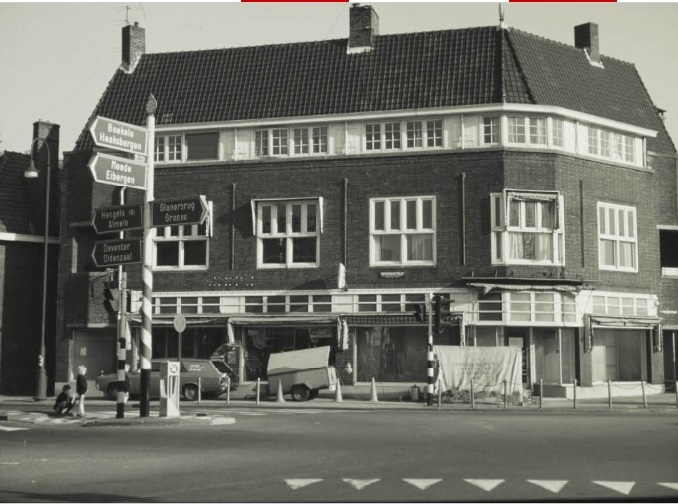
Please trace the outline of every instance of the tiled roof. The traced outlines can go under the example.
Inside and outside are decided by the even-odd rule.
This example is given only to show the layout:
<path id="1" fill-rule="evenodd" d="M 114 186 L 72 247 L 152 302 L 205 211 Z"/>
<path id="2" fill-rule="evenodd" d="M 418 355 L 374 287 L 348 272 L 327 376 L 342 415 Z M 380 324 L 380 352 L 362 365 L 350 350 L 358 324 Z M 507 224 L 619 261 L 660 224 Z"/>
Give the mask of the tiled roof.
<path id="1" fill-rule="evenodd" d="M 162 125 L 402 110 L 509 102 L 556 105 L 658 130 L 661 137 L 647 143 L 651 149 L 674 153 L 674 148 L 633 65 L 603 57 L 605 69 L 590 66 L 582 50 L 515 30 L 498 30 L 496 26 L 455 30 L 376 36 L 372 51 L 347 55 L 347 39 L 302 43 L 143 55 L 133 73 L 116 71 L 93 114 L 141 125 L 145 123 L 145 104 L 151 92 L 157 100 L 156 124 Z M 78 139 L 76 150 L 91 149 L 92 143 L 86 128 Z"/>
<path id="2" fill-rule="evenodd" d="M 30 162 L 30 155 L 6 151 L 0 157 L 0 232 L 23 234 L 33 234 L 33 228 L 29 219 L 30 214 L 28 190 L 23 175 Z"/>

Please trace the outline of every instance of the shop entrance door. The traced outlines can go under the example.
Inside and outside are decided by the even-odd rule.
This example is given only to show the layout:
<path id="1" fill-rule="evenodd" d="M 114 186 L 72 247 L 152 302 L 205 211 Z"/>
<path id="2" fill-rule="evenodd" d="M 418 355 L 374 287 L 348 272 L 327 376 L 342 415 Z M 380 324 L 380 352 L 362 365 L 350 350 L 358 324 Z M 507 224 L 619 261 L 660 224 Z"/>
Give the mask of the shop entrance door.
<path id="1" fill-rule="evenodd" d="M 560 344 L 557 330 L 553 329 L 534 329 L 535 368 L 535 377 L 537 381 L 543 379 L 544 383 L 553 384 L 560 384 L 561 380 L 561 376 L 560 369 L 561 365 L 560 354 Z"/>
<path id="2" fill-rule="evenodd" d="M 530 356 L 529 349 L 530 345 L 529 338 L 529 329 L 525 328 L 507 328 L 506 333 L 506 344 L 509 346 L 520 346 L 522 350 L 522 383 L 524 388 L 531 388 L 530 371 Z"/>

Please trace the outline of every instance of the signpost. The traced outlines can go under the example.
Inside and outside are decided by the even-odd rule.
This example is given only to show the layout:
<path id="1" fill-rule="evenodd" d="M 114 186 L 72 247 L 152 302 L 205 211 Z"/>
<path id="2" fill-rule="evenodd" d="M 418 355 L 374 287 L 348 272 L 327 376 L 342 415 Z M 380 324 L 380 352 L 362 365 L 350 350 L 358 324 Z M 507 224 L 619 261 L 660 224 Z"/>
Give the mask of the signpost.
<path id="1" fill-rule="evenodd" d="M 97 152 L 88 164 L 96 182 L 110 185 L 130 187 L 145 190 L 146 188 L 146 164 L 131 160 Z"/>
<path id="2" fill-rule="evenodd" d="M 99 116 L 97 116 L 90 127 L 90 131 L 92 135 L 95 145 L 134 154 L 147 155 L 147 146 L 148 132 L 145 127 L 138 126 Z"/>
<path id="3" fill-rule="evenodd" d="M 118 206 L 95 209 L 92 224 L 97 233 L 106 233 L 110 232 L 142 229 L 143 225 L 142 220 L 142 209 L 141 205 L 129 205 L 125 206 Z"/>
<path id="4" fill-rule="evenodd" d="M 202 224 L 205 220 L 208 214 L 208 204 L 205 196 L 201 195 L 199 197 L 167 200 L 157 200 L 152 202 L 152 227 L 170 226 L 174 226 L 190 224 Z"/>
<path id="5" fill-rule="evenodd" d="M 95 242 L 92 257 L 97 267 L 107 267 L 117 265 L 140 263 L 142 258 L 141 251 L 141 239 L 136 239 L 108 240 Z"/>

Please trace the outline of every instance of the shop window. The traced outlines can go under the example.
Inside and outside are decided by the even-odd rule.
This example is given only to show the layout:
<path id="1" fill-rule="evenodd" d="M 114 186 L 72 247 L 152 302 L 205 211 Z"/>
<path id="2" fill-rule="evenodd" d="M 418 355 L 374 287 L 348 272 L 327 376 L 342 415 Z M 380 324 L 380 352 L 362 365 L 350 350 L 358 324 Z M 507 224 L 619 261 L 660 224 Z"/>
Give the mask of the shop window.
<path id="1" fill-rule="evenodd" d="M 660 241 L 660 260 L 662 276 L 678 277 L 678 230 L 669 230 L 659 229 Z"/>
<path id="2" fill-rule="evenodd" d="M 187 160 L 214 160 L 218 159 L 219 136 L 219 132 L 208 132 L 204 133 L 196 133 L 186 134 L 185 138 L 187 153 Z"/>
<path id="3" fill-rule="evenodd" d="M 207 269 L 208 253 L 207 224 L 200 225 L 169 226 L 157 229 L 157 235 L 154 241 L 155 255 L 155 270 L 174 269 Z"/>
<path id="4" fill-rule="evenodd" d="M 396 198 L 376 199 L 370 200 L 370 262 L 371 266 L 382 265 L 430 265 L 435 264 L 435 243 L 436 239 L 435 220 L 435 197 L 418 197 L 416 198 Z"/>
<path id="5" fill-rule="evenodd" d="M 475 346 L 480 347 L 488 347 L 503 346 L 497 341 L 501 341 L 502 337 L 499 333 L 500 329 L 495 327 L 481 326 L 477 326 L 475 329 Z"/>
<path id="6" fill-rule="evenodd" d="M 321 228 L 320 216 L 320 200 L 294 200 L 290 201 L 257 201 L 257 233 L 257 262 L 259 268 L 284 268 L 315 267 L 319 265 L 319 244 Z"/>
<path id="7" fill-rule="evenodd" d="M 598 202 L 598 235 L 599 257 L 599 268 L 603 270 L 612 270 L 632 272 L 637 272 L 637 244 L 636 221 L 636 211 L 634 207 Z"/>
<path id="8" fill-rule="evenodd" d="M 490 196 L 492 231 L 491 239 L 493 264 L 560 265 L 564 264 L 562 197 L 555 193 L 547 193 L 507 191 L 503 193 L 495 193 Z"/>
<path id="9" fill-rule="evenodd" d="M 639 381 L 647 379 L 646 360 L 646 331 L 623 329 L 618 330 L 595 328 L 594 332 L 592 353 L 593 361 L 593 382 L 616 381 Z"/>

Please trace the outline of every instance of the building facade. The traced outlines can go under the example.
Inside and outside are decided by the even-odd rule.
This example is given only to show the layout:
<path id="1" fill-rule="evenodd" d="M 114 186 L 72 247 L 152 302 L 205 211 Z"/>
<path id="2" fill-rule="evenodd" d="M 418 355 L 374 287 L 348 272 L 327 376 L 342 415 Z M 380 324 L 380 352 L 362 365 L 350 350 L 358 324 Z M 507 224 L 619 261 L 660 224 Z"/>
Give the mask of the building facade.
<path id="1" fill-rule="evenodd" d="M 413 308 L 435 292 L 453 300 L 452 316 L 434 344 L 523 347 L 523 387 L 531 389 L 542 380 L 548 395 L 570 396 L 576 379 L 579 394 L 596 394 L 609 379 L 624 394 L 646 381 L 652 391 L 663 389 L 678 326 L 676 150 L 634 66 L 599 54 L 597 24 L 576 26 L 574 47 L 503 26 L 379 36 L 379 17 L 371 6 L 352 5 L 348 39 L 317 42 L 163 54 L 145 54 L 145 30 L 136 24 L 123 28 L 123 60 L 92 114 L 144 126 L 146 101 L 151 93 L 158 101 L 153 145 L 155 200 L 206 196 L 211 217 L 202 225 L 157 227 L 153 239 L 153 358 L 208 357 L 223 343 L 229 344 L 242 381 L 264 378 L 269 353 L 329 344 L 342 383 L 423 383 L 426 378 L 427 324 L 416 322 Z M 129 202 L 142 202 L 143 192 L 94 183 L 86 165 L 96 148 L 86 127 L 73 150 L 65 156 L 66 209 L 62 220 L 61 309 L 58 366 L 59 380 L 69 380 L 81 362 L 93 370 L 114 371 L 116 356 L 116 317 L 108 298 L 116 278 L 94 266 L 90 255 L 95 241 L 116 236 L 96 235 L 91 224 L 93 209 Z M 136 366 L 140 315 L 131 314 L 131 365 Z M 141 289 L 140 266 L 126 266 L 130 288 Z M 171 322 L 178 313 L 189 322 L 180 339 Z"/>

